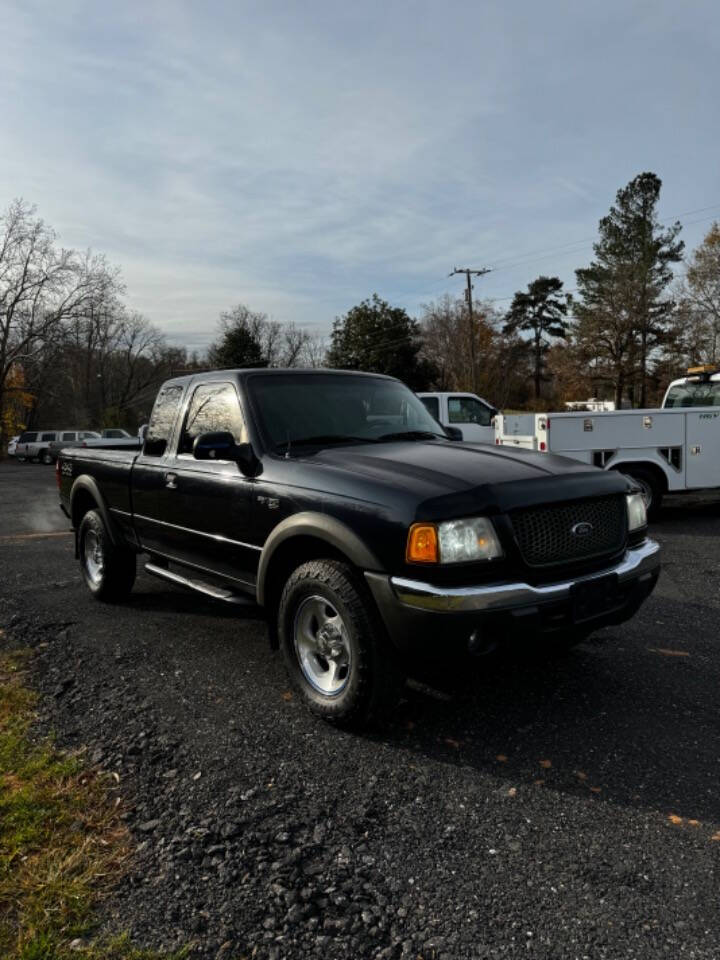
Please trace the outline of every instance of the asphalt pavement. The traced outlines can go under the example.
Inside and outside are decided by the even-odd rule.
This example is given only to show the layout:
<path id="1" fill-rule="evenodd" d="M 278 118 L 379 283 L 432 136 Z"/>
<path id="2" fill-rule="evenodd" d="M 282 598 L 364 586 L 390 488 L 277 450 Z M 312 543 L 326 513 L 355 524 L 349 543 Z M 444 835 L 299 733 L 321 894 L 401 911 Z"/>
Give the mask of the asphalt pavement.
<path id="1" fill-rule="evenodd" d="M 39 464 L 0 463 L 0 621 L 8 640 L 36 647 L 41 726 L 54 730 L 61 745 L 86 748 L 89 761 L 119 774 L 138 848 L 135 862 L 103 916 L 107 930 L 127 929 L 148 947 L 191 943 L 202 957 L 505 958 L 687 958 L 715 960 L 720 956 L 720 637 L 720 498 L 694 495 L 670 500 L 650 533 L 663 544 L 664 567 L 657 591 L 631 623 L 602 631 L 560 659 L 526 651 L 500 661 L 482 661 L 470 669 L 448 668 L 411 681 L 390 725 L 368 737 L 339 732 L 309 717 L 290 694 L 279 655 L 269 650 L 264 621 L 250 611 L 241 614 L 140 573 L 133 595 L 123 607 L 96 603 L 83 586 L 66 520 L 58 509 L 53 469 Z"/>

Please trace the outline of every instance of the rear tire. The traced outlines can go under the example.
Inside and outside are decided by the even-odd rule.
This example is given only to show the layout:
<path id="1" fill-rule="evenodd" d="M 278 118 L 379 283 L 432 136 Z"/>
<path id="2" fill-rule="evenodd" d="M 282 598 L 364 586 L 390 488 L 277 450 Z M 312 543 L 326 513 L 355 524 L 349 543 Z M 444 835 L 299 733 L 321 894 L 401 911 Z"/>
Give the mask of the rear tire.
<path id="1" fill-rule="evenodd" d="M 49 450 L 42 450 L 38 456 L 39 461 L 43 464 L 47 465 L 51 465 L 53 462 L 53 458 Z"/>
<path id="2" fill-rule="evenodd" d="M 78 534 L 78 546 L 82 573 L 89 590 L 98 601 L 111 602 L 124 600 L 132 589 L 136 575 L 136 554 L 132 551 L 114 546 L 99 512 L 91 509 L 82 519 Z"/>
<path id="3" fill-rule="evenodd" d="M 649 519 L 656 519 L 659 515 L 663 497 L 663 490 L 661 482 L 654 471 L 641 466 L 630 466 L 621 470 L 623 474 L 635 480 L 640 486 L 646 506 L 647 514 Z"/>
<path id="4" fill-rule="evenodd" d="M 300 566 L 292 573 L 283 590 L 278 611 L 279 640 L 290 682 L 310 712 L 325 720 L 347 728 L 360 729 L 384 717 L 396 703 L 404 680 L 396 655 L 364 583 L 347 564 L 329 559 L 311 561 Z"/>

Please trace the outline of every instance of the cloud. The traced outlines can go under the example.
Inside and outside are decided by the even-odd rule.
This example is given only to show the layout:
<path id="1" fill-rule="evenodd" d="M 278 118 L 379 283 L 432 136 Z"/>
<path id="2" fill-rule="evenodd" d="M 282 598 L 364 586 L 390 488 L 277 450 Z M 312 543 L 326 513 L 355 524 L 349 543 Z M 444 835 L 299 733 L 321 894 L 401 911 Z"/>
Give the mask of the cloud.
<path id="1" fill-rule="evenodd" d="M 180 341 L 203 346 L 221 310 L 240 300 L 278 317 L 327 329 L 334 317 L 374 291 L 410 308 L 457 285 L 446 277 L 452 266 L 506 265 L 480 282 L 488 296 L 507 296 L 542 270 L 572 280 L 572 268 L 584 262 L 576 247 L 535 261 L 522 255 L 591 236 L 619 186 L 642 169 L 655 169 L 667 181 L 663 203 L 673 212 L 720 201 L 717 130 L 713 124 L 719 15 L 713 4 L 696 3 L 683 9 L 683 44 L 678 46 L 674 4 L 654 3 L 653 16 L 615 0 L 598 9 L 570 3 L 493 3 L 311 4 L 131 2 L 120 6 L 73 1 L 63 6 L 18 0 L 3 6 L 4 57 L 0 67 L 0 96 L 5 142 L 0 161 L 0 199 L 21 195 L 35 202 L 68 244 L 101 250 L 123 269 L 130 301 Z"/>

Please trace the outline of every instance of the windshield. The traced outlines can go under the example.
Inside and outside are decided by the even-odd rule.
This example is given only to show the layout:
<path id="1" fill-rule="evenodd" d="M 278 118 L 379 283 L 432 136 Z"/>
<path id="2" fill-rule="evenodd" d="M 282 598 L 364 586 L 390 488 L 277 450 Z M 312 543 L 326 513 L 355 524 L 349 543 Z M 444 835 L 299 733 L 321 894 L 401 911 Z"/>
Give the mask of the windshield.
<path id="1" fill-rule="evenodd" d="M 338 374 L 297 374 L 283 375 L 252 375 L 248 380 L 248 388 L 263 433 L 273 449 L 285 452 L 294 445 L 301 446 L 304 442 L 311 445 L 323 446 L 339 443 L 375 442 L 386 439 L 431 439 L 445 434 L 420 401 L 408 388 L 398 381 L 369 377 Z"/>
<path id="2" fill-rule="evenodd" d="M 665 408 L 679 407 L 720 406 L 720 381 L 710 382 L 688 382 L 672 386 L 669 390 L 664 403 Z"/>

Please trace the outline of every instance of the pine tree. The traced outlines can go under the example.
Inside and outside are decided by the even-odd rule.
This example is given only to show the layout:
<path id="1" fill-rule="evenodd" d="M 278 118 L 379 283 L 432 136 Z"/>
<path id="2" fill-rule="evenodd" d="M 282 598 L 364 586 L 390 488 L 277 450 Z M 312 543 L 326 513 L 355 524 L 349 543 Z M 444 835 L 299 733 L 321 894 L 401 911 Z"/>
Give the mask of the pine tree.
<path id="1" fill-rule="evenodd" d="M 533 373 L 535 397 L 540 398 L 542 381 L 546 379 L 544 370 L 546 354 L 552 342 L 551 338 L 565 338 L 567 334 L 567 297 L 561 297 L 563 285 L 559 278 L 541 276 L 528 285 L 527 292 L 519 291 L 515 294 L 503 328 L 505 334 L 517 334 L 521 332 L 532 332 L 530 343 L 533 360 Z"/>
<path id="2" fill-rule="evenodd" d="M 661 228 L 656 210 L 662 183 L 654 173 L 647 172 L 639 175 L 617 193 L 615 204 L 599 224 L 599 239 L 594 245 L 595 258 L 589 267 L 576 270 L 579 297 L 574 306 L 577 322 L 574 332 L 589 361 L 613 383 L 616 403 L 620 407 L 626 389 L 641 406 L 646 405 L 648 368 L 653 355 L 669 335 L 674 304 L 671 297 L 662 297 L 673 276 L 671 265 L 681 260 L 684 244 L 678 237 L 681 227 L 678 222 L 667 228 Z"/>

